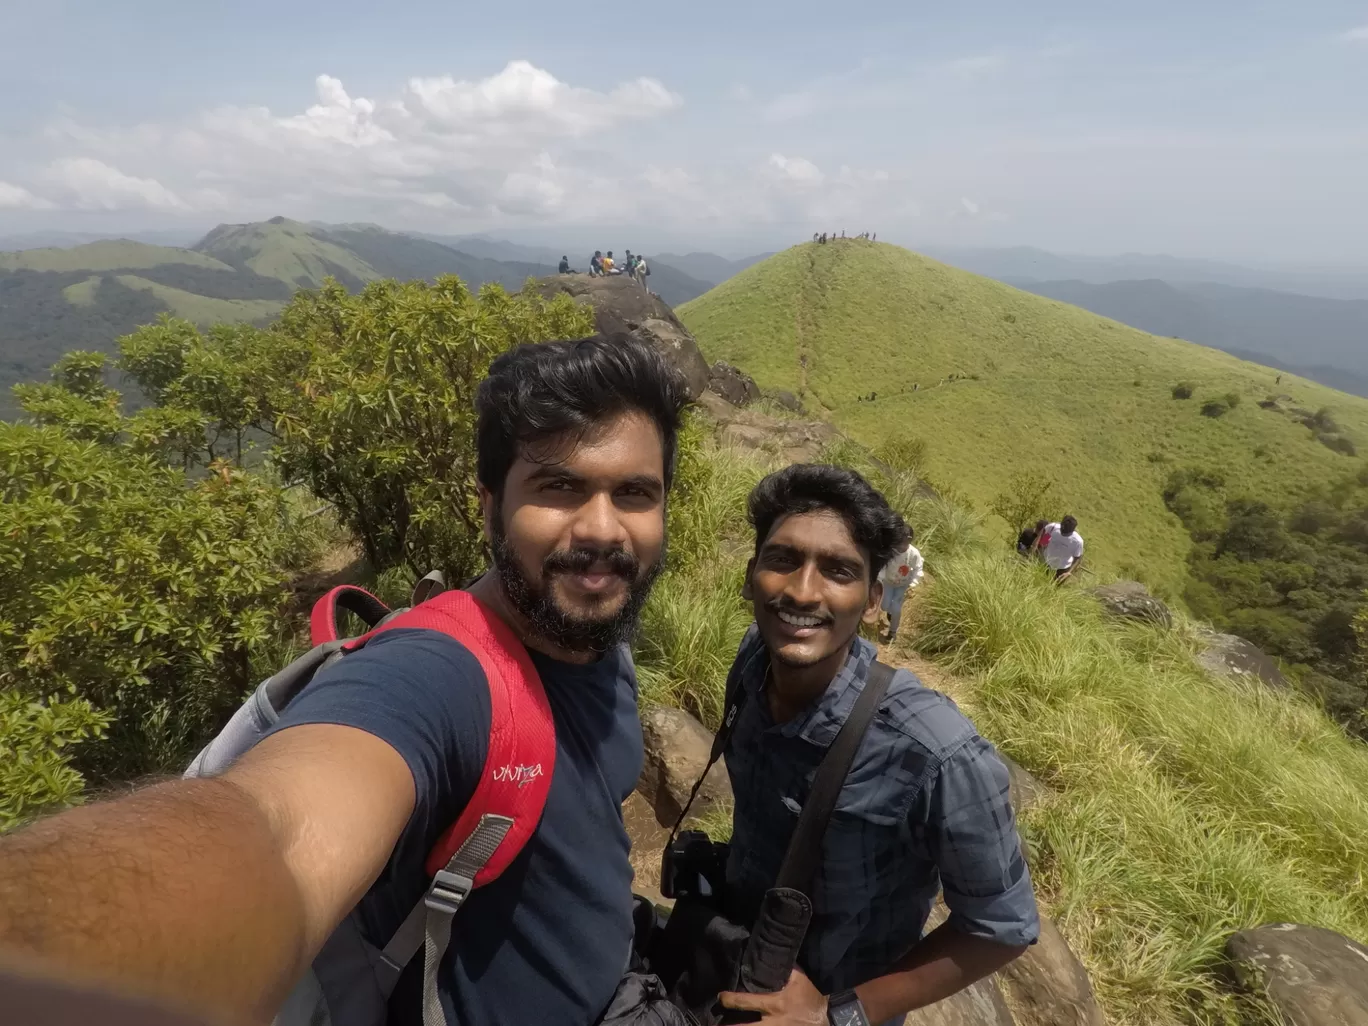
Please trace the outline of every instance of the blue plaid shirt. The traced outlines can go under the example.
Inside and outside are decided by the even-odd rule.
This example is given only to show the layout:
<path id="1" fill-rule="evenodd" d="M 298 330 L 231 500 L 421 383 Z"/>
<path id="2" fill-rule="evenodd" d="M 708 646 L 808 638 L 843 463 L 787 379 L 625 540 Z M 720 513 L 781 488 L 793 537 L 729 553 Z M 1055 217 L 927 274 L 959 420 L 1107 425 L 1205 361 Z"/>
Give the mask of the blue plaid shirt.
<path id="1" fill-rule="evenodd" d="M 811 891 L 814 913 L 799 964 L 824 994 L 835 993 L 889 972 L 920 939 L 938 890 L 943 890 L 952 928 L 1008 945 L 1033 944 L 1039 933 L 1038 912 L 1008 798 L 1008 772 L 996 753 L 949 698 L 924 686 L 911 671 L 898 670 L 861 744 L 827 829 L 821 866 Z M 750 912 L 774 881 L 818 765 L 854 705 L 877 653 L 873 645 L 856 637 L 844 667 L 812 708 L 788 723 L 774 724 L 763 689 L 770 658 L 754 625 L 745 636 L 732 669 L 747 695 L 725 755 L 736 803 L 727 878 L 739 911 Z"/>

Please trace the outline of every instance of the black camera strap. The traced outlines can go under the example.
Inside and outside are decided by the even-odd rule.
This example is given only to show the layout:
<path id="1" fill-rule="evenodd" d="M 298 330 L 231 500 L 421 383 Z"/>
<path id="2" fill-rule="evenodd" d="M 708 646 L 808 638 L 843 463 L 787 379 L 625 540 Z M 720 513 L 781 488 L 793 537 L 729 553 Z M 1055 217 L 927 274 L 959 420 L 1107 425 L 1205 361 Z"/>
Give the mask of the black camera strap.
<path id="1" fill-rule="evenodd" d="M 820 862 L 822 837 L 864 735 L 893 678 L 894 670 L 876 659 L 871 665 L 864 686 L 851 711 L 820 763 L 782 863 L 776 885 L 806 892 Z M 747 696 L 741 682 L 742 672 L 734 671 L 728 679 L 724 720 L 714 739 L 708 762 L 695 784 L 671 831 L 667 847 L 671 846 L 709 772 L 725 750 Z"/>
<path id="2" fill-rule="evenodd" d="M 876 660 L 872 664 L 858 699 L 820 763 L 787 849 L 775 883 L 776 887 L 793 889 L 808 894 L 822 857 L 822 843 L 828 823 L 863 738 L 894 676 L 893 668 Z"/>

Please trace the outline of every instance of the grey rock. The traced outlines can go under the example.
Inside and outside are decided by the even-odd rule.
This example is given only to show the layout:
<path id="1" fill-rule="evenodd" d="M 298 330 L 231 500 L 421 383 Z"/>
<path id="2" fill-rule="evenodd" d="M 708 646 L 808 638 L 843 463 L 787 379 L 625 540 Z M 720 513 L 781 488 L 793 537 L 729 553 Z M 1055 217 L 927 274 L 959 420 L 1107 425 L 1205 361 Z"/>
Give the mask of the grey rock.
<path id="1" fill-rule="evenodd" d="M 906 1026 L 1018 1026 L 1003 996 L 994 977 L 987 977 L 942 1001 L 910 1013 L 905 1020 Z"/>
<path id="2" fill-rule="evenodd" d="M 1239 988 L 1252 995 L 1266 998 L 1276 1007 L 1284 1021 L 1292 1026 L 1368 1026 L 1368 947 L 1322 927 L 1284 923 L 1266 925 L 1236 933 L 1229 938 L 1226 947 L 1231 977 Z"/>
<path id="3" fill-rule="evenodd" d="M 1242 638 L 1233 635 L 1214 632 L 1202 635 L 1203 648 L 1197 658 L 1198 663 L 1219 676 L 1240 679 L 1256 679 L 1274 689 L 1285 690 L 1290 687 L 1290 682 L 1281 671 L 1276 661 L 1256 645 Z"/>
<path id="4" fill-rule="evenodd" d="M 637 790 L 650 804 L 659 822 L 673 824 L 684 807 L 692 787 L 702 773 L 711 751 L 713 736 L 698 720 L 683 710 L 665 707 L 652 707 L 641 714 L 645 755 Z M 720 760 L 709 773 L 691 810 L 691 816 L 700 815 L 715 807 L 729 807 L 733 801 L 730 782 L 723 764 Z"/>
<path id="5" fill-rule="evenodd" d="M 1145 620 L 1167 628 L 1172 626 L 1172 614 L 1164 603 L 1150 594 L 1144 585 L 1134 581 L 1120 581 L 1090 589 L 1110 614 L 1120 617 Z"/>
<path id="6" fill-rule="evenodd" d="M 737 368 L 723 361 L 718 361 L 710 369 L 709 388 L 735 406 L 742 407 L 761 398 L 761 392 L 754 379 Z"/>
<path id="7" fill-rule="evenodd" d="M 805 409 L 800 399 L 791 391 L 775 389 L 764 392 L 765 396 L 769 398 L 776 404 L 782 408 L 797 413 L 804 413 Z"/>
<path id="8" fill-rule="evenodd" d="M 1021 956 L 998 973 L 997 977 L 1018 1026 L 1105 1026 L 1106 1020 L 1097 1001 L 1087 972 L 1053 922 L 1042 916 L 1040 939 Z"/>
<path id="9" fill-rule="evenodd" d="M 656 345 L 685 380 L 689 396 L 696 400 L 708 386 L 710 370 L 695 340 L 666 303 L 625 276 L 593 277 L 580 274 L 550 276 L 539 280 L 536 285 L 537 292 L 548 299 L 562 293 L 593 307 L 596 331 L 604 335 L 627 334 Z"/>

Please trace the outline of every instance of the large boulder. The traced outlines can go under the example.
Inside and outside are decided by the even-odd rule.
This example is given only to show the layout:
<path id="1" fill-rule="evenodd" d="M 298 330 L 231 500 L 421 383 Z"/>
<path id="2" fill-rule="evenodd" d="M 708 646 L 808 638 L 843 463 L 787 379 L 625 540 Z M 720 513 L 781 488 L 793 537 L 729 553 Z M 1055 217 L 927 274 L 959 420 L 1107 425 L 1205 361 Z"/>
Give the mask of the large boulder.
<path id="1" fill-rule="evenodd" d="M 1213 632 L 1202 635 L 1202 650 L 1197 658 L 1198 663 L 1219 676 L 1240 679 L 1255 679 L 1274 689 L 1287 690 L 1291 684 L 1280 669 L 1276 661 L 1261 649 L 1247 640 L 1233 635 Z"/>
<path id="2" fill-rule="evenodd" d="M 709 390 L 699 400 L 700 409 L 716 424 L 718 436 L 724 444 L 744 449 L 761 450 L 789 462 L 810 462 L 819 458 L 823 450 L 841 436 L 839 432 L 827 422 L 773 417 L 754 409 L 742 409 Z"/>
<path id="3" fill-rule="evenodd" d="M 1168 628 L 1172 626 L 1172 614 L 1164 603 L 1150 594 L 1143 584 L 1133 581 L 1119 581 L 1091 589 L 1091 593 L 1101 602 L 1107 612 L 1115 616 L 1143 620 Z"/>
<path id="4" fill-rule="evenodd" d="M 645 757 L 637 789 L 650 805 L 661 824 L 673 824 L 685 806 L 692 788 L 707 764 L 714 736 L 696 719 L 685 711 L 667 707 L 653 707 L 641 714 Z M 691 809 L 691 816 L 700 815 L 716 807 L 729 807 L 733 801 L 730 782 L 723 764 L 720 760 L 709 772 Z"/>
<path id="5" fill-rule="evenodd" d="M 739 407 L 748 405 L 761 397 L 761 391 L 752 377 L 737 368 L 723 361 L 716 361 L 710 371 L 709 388 L 732 404 Z"/>
<path id="6" fill-rule="evenodd" d="M 905 1020 L 906 1026 L 1018 1026 L 994 978 L 990 977 L 981 980 L 946 999 L 908 1014 Z"/>
<path id="7" fill-rule="evenodd" d="M 997 977 L 1018 1026 L 1105 1026 L 1106 1021 L 1094 994 L 1087 972 L 1052 921 L 1042 916 L 1040 939 L 1021 956 L 998 973 Z"/>
<path id="8" fill-rule="evenodd" d="M 604 335 L 624 333 L 654 344 L 686 381 L 690 398 L 698 398 L 708 386 L 710 370 L 694 338 L 665 303 L 652 293 L 643 289 L 627 276 L 590 277 L 585 274 L 552 275 L 537 282 L 537 291 L 547 299 L 563 293 L 593 307 L 596 331 Z"/>
<path id="9" fill-rule="evenodd" d="M 1269 999 L 1289 1026 L 1368 1026 L 1368 947 L 1325 928 L 1280 922 L 1238 932 L 1227 941 L 1226 950 L 1233 979 L 1238 987 L 1253 995 Z"/>

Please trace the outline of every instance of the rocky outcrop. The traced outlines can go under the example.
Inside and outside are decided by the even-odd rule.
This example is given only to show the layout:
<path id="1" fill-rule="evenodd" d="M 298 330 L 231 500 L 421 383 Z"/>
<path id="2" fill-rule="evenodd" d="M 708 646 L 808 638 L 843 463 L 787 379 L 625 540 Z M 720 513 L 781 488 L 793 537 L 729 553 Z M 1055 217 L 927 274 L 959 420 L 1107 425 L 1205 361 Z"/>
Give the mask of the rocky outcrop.
<path id="1" fill-rule="evenodd" d="M 792 412 L 801 414 L 806 412 L 802 402 L 793 392 L 779 389 L 764 390 L 763 395 L 768 398 L 781 408 Z"/>
<path id="2" fill-rule="evenodd" d="M 1198 663 L 1215 675 L 1237 679 L 1255 679 L 1274 689 L 1285 690 L 1290 687 L 1290 682 L 1281 671 L 1276 661 L 1256 645 L 1242 638 L 1232 635 L 1212 632 L 1203 634 L 1201 639 L 1203 647 L 1197 658 Z"/>
<path id="3" fill-rule="evenodd" d="M 1238 988 L 1272 1002 L 1285 1023 L 1295 1026 L 1368 1026 L 1368 947 L 1323 928 L 1281 922 L 1235 933 L 1225 945 L 1232 976 Z"/>
<path id="4" fill-rule="evenodd" d="M 750 409 L 740 409 L 712 391 L 700 397 L 699 404 L 717 426 L 719 439 L 725 444 L 744 449 L 761 450 L 782 458 L 785 462 L 810 462 L 819 458 L 823 450 L 840 436 L 836 429 L 826 422 L 778 418 Z"/>
<path id="5" fill-rule="evenodd" d="M 725 361 L 717 361 L 710 370 L 709 388 L 733 405 L 740 407 L 748 405 L 761 397 L 761 390 L 751 377 Z"/>
<path id="6" fill-rule="evenodd" d="M 1087 972 L 1053 922 L 1042 916 L 1040 939 L 1021 956 L 998 973 L 997 977 L 1018 1026 L 1105 1026 L 1106 1021 L 1094 994 Z"/>
<path id="7" fill-rule="evenodd" d="M 1134 581 L 1119 581 L 1089 590 L 1111 615 L 1147 621 L 1167 628 L 1172 626 L 1172 614 L 1164 603 L 1150 594 L 1144 585 Z"/>
<path id="8" fill-rule="evenodd" d="M 641 716 L 645 756 L 637 791 L 650 805 L 661 824 L 673 824 L 684 807 L 692 788 L 707 764 L 714 736 L 695 718 L 683 710 L 665 707 L 652 707 Z M 730 806 L 732 799 L 730 781 L 720 760 L 709 772 L 691 810 L 691 815 L 700 815 L 713 808 Z"/>
<path id="9" fill-rule="evenodd" d="M 563 293 L 593 307 L 596 331 L 605 335 L 625 333 L 656 345 L 686 381 L 691 398 L 698 398 L 708 386 L 710 370 L 694 338 L 664 302 L 625 276 L 596 277 L 580 274 L 554 275 L 538 281 L 536 290 L 547 299 Z"/>

